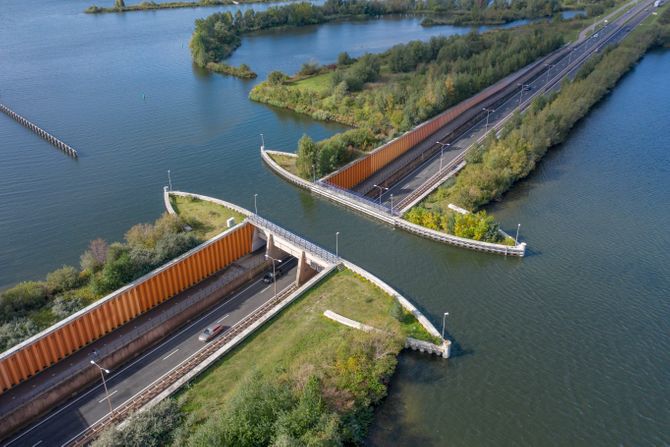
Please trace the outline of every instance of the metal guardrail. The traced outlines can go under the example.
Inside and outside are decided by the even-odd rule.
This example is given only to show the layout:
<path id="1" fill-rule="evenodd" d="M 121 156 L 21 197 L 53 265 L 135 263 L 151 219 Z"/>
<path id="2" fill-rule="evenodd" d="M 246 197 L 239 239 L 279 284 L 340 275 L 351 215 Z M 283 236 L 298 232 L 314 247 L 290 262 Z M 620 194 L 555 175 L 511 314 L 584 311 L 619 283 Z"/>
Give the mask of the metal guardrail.
<path id="1" fill-rule="evenodd" d="M 188 358 L 174 369 L 168 372 L 121 405 L 90 426 L 84 431 L 69 441 L 64 445 L 75 446 L 83 446 L 87 445 L 99 436 L 103 431 L 112 426 L 117 422 L 124 420 L 178 380 L 195 367 L 232 340 L 296 290 L 296 286 L 292 284 L 232 327 L 220 337 L 211 342 Z"/>
<path id="2" fill-rule="evenodd" d="M 194 293 L 177 305 L 171 307 L 156 317 L 149 320 L 151 324 L 139 327 L 115 339 L 99 348 L 96 348 L 98 358 L 102 359 L 120 349 L 184 311 L 197 302 L 244 275 L 248 270 L 237 270 L 234 272 L 227 272 L 220 278 L 208 286 Z M 64 380 L 68 380 L 85 369 L 90 367 L 89 358 L 85 358 L 69 367 L 59 374 Z M 30 389 L 27 393 L 21 395 L 21 401 L 29 401 L 48 391 L 54 387 L 54 383 L 47 381 Z M 262 258 L 250 268 L 252 269 L 263 263 L 264 261 Z"/>
<path id="3" fill-rule="evenodd" d="M 355 200 L 359 201 L 362 206 L 368 207 L 377 212 L 381 212 L 390 215 L 397 215 L 397 212 L 392 212 L 391 208 L 376 202 L 372 199 L 360 193 L 351 190 L 345 189 L 333 184 L 328 183 L 321 180 L 317 180 L 316 185 L 323 187 L 338 194 L 341 194 Z"/>
<path id="4" fill-rule="evenodd" d="M 322 247 L 299 236 L 255 214 L 251 214 L 248 218 L 248 222 L 266 229 L 293 243 L 311 253 L 318 256 L 332 264 L 336 264 L 340 262 L 340 258 Z"/>

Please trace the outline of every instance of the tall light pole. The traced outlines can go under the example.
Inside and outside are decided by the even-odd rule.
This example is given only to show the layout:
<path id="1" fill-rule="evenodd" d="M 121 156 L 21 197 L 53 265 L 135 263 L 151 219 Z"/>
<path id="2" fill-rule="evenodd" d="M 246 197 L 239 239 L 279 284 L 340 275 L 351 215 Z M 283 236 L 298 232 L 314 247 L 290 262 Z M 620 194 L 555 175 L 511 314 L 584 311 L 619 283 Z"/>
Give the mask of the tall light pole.
<path id="1" fill-rule="evenodd" d="M 516 235 L 515 240 L 515 245 L 518 245 L 518 239 L 520 227 L 520 222 L 517 227 Z"/>
<path id="2" fill-rule="evenodd" d="M 495 109 L 482 108 L 484 109 L 482 110 L 487 112 L 486 119 L 485 132 L 489 131 L 488 130 L 489 118 L 490 113 L 495 112 Z"/>
<path id="3" fill-rule="evenodd" d="M 446 317 L 450 314 L 447 312 L 445 312 L 443 316 L 442 334 L 442 338 L 444 341 L 445 333 Z"/>
<path id="4" fill-rule="evenodd" d="M 388 191 L 389 189 L 389 188 L 374 184 L 373 187 L 379 188 L 380 189 L 379 202 L 380 206 L 382 203 L 382 196 L 384 191 Z"/>
<path id="5" fill-rule="evenodd" d="M 254 204 L 255 214 L 258 215 L 257 202 L 257 198 L 258 194 L 256 192 L 254 195 Z"/>
<path id="6" fill-rule="evenodd" d="M 447 147 L 451 146 L 451 143 L 442 143 L 439 141 L 438 141 L 435 143 L 441 145 L 440 162 L 440 166 L 439 170 L 440 172 L 442 171 L 443 163 L 443 152 L 445 147 Z M 487 118 L 488 120 L 488 116 L 487 114 Z"/>
<path id="7" fill-rule="evenodd" d="M 281 264 L 282 260 L 276 259 L 266 254 L 265 257 L 272 260 L 273 268 L 273 274 L 274 292 L 274 296 L 275 300 L 277 296 L 277 292 L 276 273 L 275 262 L 280 262 Z"/>
<path id="8" fill-rule="evenodd" d="M 338 230 L 335 234 L 336 238 L 336 257 L 339 257 L 339 236 L 340 232 Z"/>
<path id="9" fill-rule="evenodd" d="M 169 186 L 169 190 L 172 191 L 172 189 L 171 174 L 170 170 L 167 170 Z"/>
<path id="10" fill-rule="evenodd" d="M 391 206 L 391 214 L 393 215 L 394 202 L 393 199 L 393 194 L 390 194 Z"/>
<path id="11" fill-rule="evenodd" d="M 109 374 L 111 374 L 109 370 L 102 367 L 93 360 L 90 360 L 90 363 L 96 366 L 100 371 L 102 379 L 103 386 L 105 391 L 106 398 L 108 402 L 110 411 L 110 414 L 113 414 L 113 409 L 105 378 L 104 373 Z"/>
<path id="12" fill-rule="evenodd" d="M 262 144 L 261 149 L 265 149 L 265 146 L 264 137 L 263 133 L 260 133 L 261 138 L 262 142 Z"/>

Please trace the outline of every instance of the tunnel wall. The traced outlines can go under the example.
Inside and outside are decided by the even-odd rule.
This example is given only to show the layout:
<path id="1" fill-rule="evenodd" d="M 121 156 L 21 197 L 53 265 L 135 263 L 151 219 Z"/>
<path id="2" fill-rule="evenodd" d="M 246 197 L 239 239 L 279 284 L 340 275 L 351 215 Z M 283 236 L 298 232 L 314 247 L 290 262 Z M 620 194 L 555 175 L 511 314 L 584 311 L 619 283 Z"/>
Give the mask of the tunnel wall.
<path id="1" fill-rule="evenodd" d="M 197 247 L 172 261 L 105 297 L 0 355 L 0 386 L 3 392 L 65 358 L 90 343 L 197 283 L 243 256 L 251 252 L 254 227 L 245 222 Z"/>

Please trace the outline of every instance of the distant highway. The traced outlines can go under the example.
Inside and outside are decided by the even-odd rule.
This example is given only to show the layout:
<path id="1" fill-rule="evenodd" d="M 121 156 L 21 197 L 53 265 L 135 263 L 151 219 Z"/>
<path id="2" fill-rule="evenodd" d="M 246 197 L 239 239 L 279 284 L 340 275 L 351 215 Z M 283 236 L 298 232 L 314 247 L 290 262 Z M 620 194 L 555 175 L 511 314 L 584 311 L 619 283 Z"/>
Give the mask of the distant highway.
<path id="1" fill-rule="evenodd" d="M 273 284 L 264 283 L 261 274 L 247 284 L 238 292 L 204 314 L 132 361 L 107 376 L 107 384 L 112 404 L 115 408 L 127 400 L 164 374 L 177 366 L 206 344 L 197 339 L 203 330 L 216 322 L 220 322 L 229 327 L 235 324 L 269 300 L 274 296 Z M 81 395 L 53 411 L 5 443 L 4 446 L 60 446 L 66 443 L 109 412 L 109 406 L 100 380 L 93 386 L 83 391 Z M 295 262 L 292 268 L 277 281 L 278 292 L 290 286 L 295 280 Z"/>
<path id="2" fill-rule="evenodd" d="M 440 170 L 440 165 L 444 166 L 461 155 L 490 129 L 510 115 L 521 103 L 540 94 L 540 90 L 546 87 L 551 92 L 559 90 L 561 81 L 566 77 L 572 78 L 582 65 L 583 60 L 568 72 L 562 74 L 574 62 L 585 56 L 590 55 L 602 48 L 619 42 L 654 11 L 653 0 L 640 3 L 601 29 L 592 37 L 572 43 L 572 51 L 553 65 L 548 67 L 547 71 L 525 86 L 518 86 L 518 93 L 496 107 L 495 111 L 488 113 L 488 126 L 486 117 L 480 120 L 451 141 L 450 145 L 439 151 L 383 193 L 380 202 L 388 207 L 395 206 L 417 189 Z M 426 146 L 435 145 L 436 141 L 426 141 Z M 608 16 L 609 17 L 621 11 L 618 10 Z"/>

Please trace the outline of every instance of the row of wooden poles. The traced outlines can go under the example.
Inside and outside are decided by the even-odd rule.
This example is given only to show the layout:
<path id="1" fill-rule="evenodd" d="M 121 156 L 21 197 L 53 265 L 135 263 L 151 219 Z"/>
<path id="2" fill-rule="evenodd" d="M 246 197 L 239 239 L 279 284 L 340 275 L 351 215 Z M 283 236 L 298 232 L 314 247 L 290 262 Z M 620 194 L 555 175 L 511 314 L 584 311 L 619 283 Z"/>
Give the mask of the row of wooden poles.
<path id="1" fill-rule="evenodd" d="M 78 158 L 78 154 L 76 150 L 41 128 L 20 115 L 16 113 L 3 104 L 0 104 L 0 110 L 27 128 L 35 133 L 72 158 Z"/>

